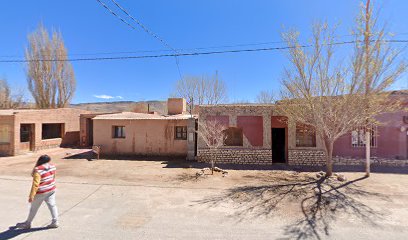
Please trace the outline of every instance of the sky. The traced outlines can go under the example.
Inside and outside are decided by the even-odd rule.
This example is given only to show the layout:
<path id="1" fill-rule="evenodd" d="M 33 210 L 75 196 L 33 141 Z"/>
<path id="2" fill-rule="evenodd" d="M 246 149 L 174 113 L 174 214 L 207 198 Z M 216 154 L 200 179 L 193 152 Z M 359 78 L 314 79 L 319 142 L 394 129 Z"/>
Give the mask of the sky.
<path id="1" fill-rule="evenodd" d="M 280 47 L 285 45 L 281 38 L 281 32 L 290 29 L 297 29 L 301 34 L 301 40 L 306 43 L 310 33 L 311 25 L 318 21 L 326 21 L 330 24 L 339 24 L 337 32 L 341 40 L 351 40 L 347 37 L 360 10 L 361 1 L 355 0 L 185 0 L 131 0 L 115 0 L 120 4 L 133 16 L 175 49 L 189 49 L 193 51 L 204 51 L 272 47 Z M 0 1 L 0 59 L 19 59 L 23 58 L 28 36 L 41 22 L 46 28 L 61 30 L 70 58 L 140 55 L 152 55 L 170 53 L 168 48 L 128 19 L 137 28 L 135 30 L 124 24 L 112 15 L 95 0 L 15 0 L 11 1 Z M 77 83 L 77 90 L 73 99 L 73 103 L 108 101 L 165 100 L 174 90 L 175 83 L 180 77 L 174 57 L 121 60 L 73 62 Z M 200 56 L 187 56 L 178 58 L 181 75 L 210 75 L 218 71 L 219 76 L 226 82 L 229 102 L 254 101 L 259 92 L 264 90 L 279 92 L 283 71 L 288 62 L 284 50 L 262 52 L 234 53 Z M 375 0 L 375 7 L 380 9 L 380 22 L 387 22 L 389 31 L 395 34 L 395 39 L 408 39 L 408 0 Z M 26 92 L 26 98 L 30 98 L 26 85 L 25 67 L 24 63 L 0 63 L 0 78 L 6 78 L 14 90 L 22 90 Z M 404 76 L 392 88 L 397 89 L 408 89 L 408 76 Z M 101 0 L 115 11 L 121 13 L 110 0 Z M 404 52 L 403 58 L 408 58 L 408 52 Z M 346 52 L 351 49 L 347 48 L 340 51 Z"/>

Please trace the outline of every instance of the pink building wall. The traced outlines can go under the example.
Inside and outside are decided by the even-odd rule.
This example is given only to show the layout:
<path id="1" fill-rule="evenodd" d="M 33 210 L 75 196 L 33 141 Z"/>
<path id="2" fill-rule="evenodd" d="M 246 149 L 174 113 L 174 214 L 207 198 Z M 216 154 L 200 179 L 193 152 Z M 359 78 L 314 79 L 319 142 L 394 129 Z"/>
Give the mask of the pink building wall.
<path id="1" fill-rule="evenodd" d="M 403 122 L 403 117 L 408 116 L 407 112 L 402 111 L 402 112 L 383 114 L 376 119 L 383 124 L 377 127 L 377 146 L 371 148 L 371 155 L 375 157 L 397 159 L 408 159 L 408 137 L 407 132 L 408 124 Z M 350 133 L 343 136 L 336 141 L 334 147 L 334 156 L 339 156 L 361 158 L 365 158 L 365 147 L 353 147 L 351 133 Z"/>

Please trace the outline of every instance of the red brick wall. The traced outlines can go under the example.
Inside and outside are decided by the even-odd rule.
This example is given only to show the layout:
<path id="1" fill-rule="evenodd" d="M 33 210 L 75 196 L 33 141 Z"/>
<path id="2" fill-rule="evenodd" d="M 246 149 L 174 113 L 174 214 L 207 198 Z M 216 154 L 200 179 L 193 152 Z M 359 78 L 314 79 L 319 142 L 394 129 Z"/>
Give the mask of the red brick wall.
<path id="1" fill-rule="evenodd" d="M 262 116 L 237 116 L 237 126 L 243 129 L 243 133 L 244 135 L 248 140 L 252 146 L 263 146 L 263 120 Z"/>

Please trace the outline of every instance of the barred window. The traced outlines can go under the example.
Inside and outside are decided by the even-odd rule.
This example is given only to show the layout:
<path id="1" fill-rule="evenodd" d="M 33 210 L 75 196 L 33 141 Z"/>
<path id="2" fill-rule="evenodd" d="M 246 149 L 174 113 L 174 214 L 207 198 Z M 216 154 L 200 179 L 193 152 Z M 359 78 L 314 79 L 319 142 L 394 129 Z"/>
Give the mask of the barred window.
<path id="1" fill-rule="evenodd" d="M 175 126 L 175 139 L 178 140 L 187 140 L 187 127 L 185 126 Z"/>
<path id="2" fill-rule="evenodd" d="M 364 127 L 359 127 L 357 128 L 351 132 L 351 139 L 352 147 L 365 147 L 365 138 L 366 128 Z M 371 127 L 370 128 L 371 132 L 370 137 L 371 137 L 370 146 L 373 147 L 377 147 L 377 126 L 373 126 Z"/>
<path id="3" fill-rule="evenodd" d="M 112 129 L 113 134 L 113 138 L 125 138 L 126 134 L 125 136 L 125 127 L 123 126 L 113 126 Z"/>

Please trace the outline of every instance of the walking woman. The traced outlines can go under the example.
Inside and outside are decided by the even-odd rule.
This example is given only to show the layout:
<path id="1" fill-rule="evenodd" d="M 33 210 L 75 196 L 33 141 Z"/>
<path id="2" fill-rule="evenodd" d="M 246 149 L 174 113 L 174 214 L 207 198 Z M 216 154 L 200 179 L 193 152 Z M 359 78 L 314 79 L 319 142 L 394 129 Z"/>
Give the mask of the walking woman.
<path id="1" fill-rule="evenodd" d="M 27 229 L 31 228 L 31 224 L 41 204 L 45 201 L 51 213 L 52 217 L 52 223 L 46 227 L 53 228 L 58 228 L 58 213 L 55 198 L 55 192 L 56 188 L 55 181 L 56 169 L 55 165 L 50 163 L 51 159 L 48 155 L 43 155 L 39 157 L 39 158 L 32 172 L 33 180 L 32 186 L 29 197 L 28 201 L 31 205 L 30 211 L 27 220 L 24 222 L 16 224 L 16 227 L 22 229 Z"/>

